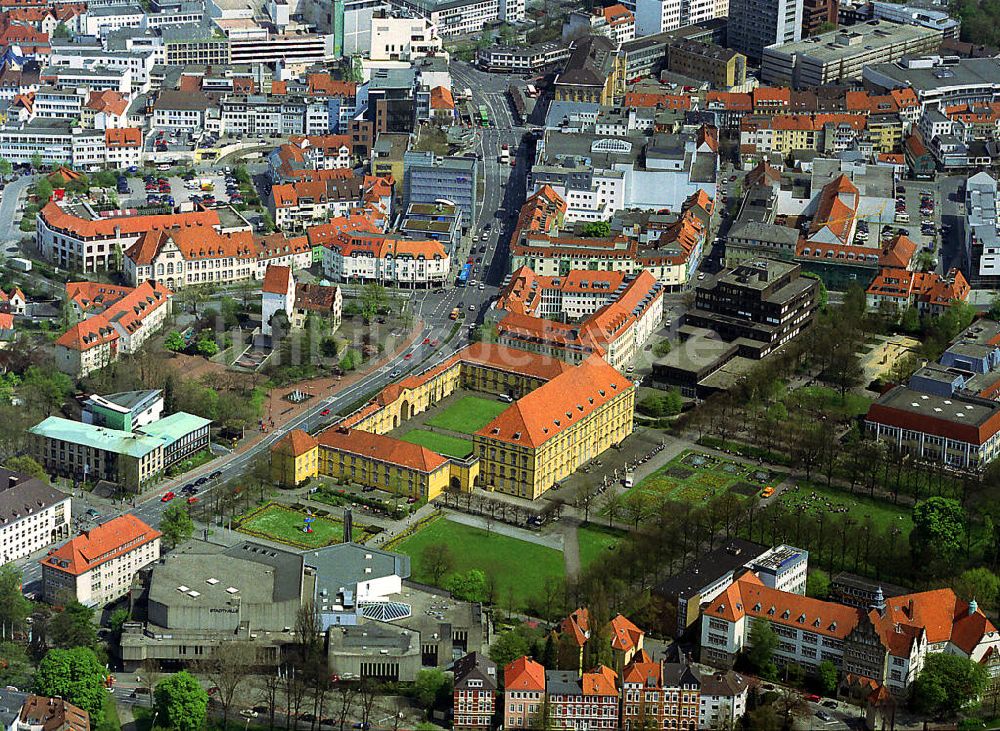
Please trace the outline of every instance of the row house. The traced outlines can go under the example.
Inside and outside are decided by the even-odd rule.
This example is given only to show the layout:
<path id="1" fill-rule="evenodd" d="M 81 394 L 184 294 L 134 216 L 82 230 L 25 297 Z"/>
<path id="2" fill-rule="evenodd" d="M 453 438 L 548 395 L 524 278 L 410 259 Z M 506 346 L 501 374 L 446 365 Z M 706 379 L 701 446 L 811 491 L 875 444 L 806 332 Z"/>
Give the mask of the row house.
<path id="1" fill-rule="evenodd" d="M 321 181 L 299 181 L 292 183 L 273 185 L 267 204 L 276 225 L 280 230 L 299 229 L 334 218 L 347 216 L 353 211 L 362 207 L 362 179 L 354 176 L 335 180 Z"/>
<path id="2" fill-rule="evenodd" d="M 639 730 L 649 728 L 687 730 L 694 731 L 700 727 L 699 722 L 701 702 L 700 686 L 701 682 L 697 673 L 688 664 L 654 662 L 644 651 L 639 653 L 625 669 L 622 678 L 622 728 Z"/>
<path id="3" fill-rule="evenodd" d="M 343 233 L 327 244 L 322 253 L 323 271 L 325 276 L 336 281 L 351 282 L 385 281 L 416 286 L 441 286 L 447 281 L 450 270 L 450 257 L 441 243 L 433 240 L 415 240 L 403 238 L 396 235 L 355 231 Z"/>
<path id="4" fill-rule="evenodd" d="M 453 693 L 453 728 L 457 731 L 490 731 L 495 713 L 498 687 L 497 667 L 494 662 L 480 653 L 473 652 L 457 660 L 453 667 L 454 676 Z"/>
<path id="5" fill-rule="evenodd" d="M 878 309 L 887 305 L 901 312 L 910 307 L 914 307 L 922 314 L 937 316 L 943 313 L 956 302 L 964 302 L 968 300 L 971 289 L 962 272 L 952 267 L 944 276 L 934 271 L 927 272 L 896 268 L 883 268 L 865 291 L 870 308 Z"/>
<path id="6" fill-rule="evenodd" d="M 292 96 L 230 95 L 219 102 L 220 122 L 220 131 L 224 134 L 236 136 L 248 135 L 252 136 L 269 135 L 275 136 L 302 135 L 319 135 L 327 133 L 331 129 L 330 118 L 330 106 L 326 100 Z"/>
<path id="7" fill-rule="evenodd" d="M 597 667 L 593 672 L 584 672 L 582 676 L 572 671 L 545 670 L 545 680 L 548 718 L 546 727 L 557 729 L 619 729 L 619 694 L 617 684 L 617 675 L 612 669 L 602 665 Z"/>

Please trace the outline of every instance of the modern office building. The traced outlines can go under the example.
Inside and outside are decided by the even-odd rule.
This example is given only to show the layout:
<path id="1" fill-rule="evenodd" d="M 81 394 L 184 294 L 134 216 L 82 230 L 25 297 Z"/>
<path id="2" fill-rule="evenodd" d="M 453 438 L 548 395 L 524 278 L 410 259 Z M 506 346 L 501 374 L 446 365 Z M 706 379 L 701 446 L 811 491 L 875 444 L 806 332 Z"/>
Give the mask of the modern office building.
<path id="1" fill-rule="evenodd" d="M 1000 218 L 998 214 L 1000 198 L 996 179 L 983 170 L 967 178 L 965 189 L 965 219 L 963 225 L 965 236 L 965 256 L 975 282 L 992 286 L 1000 281 Z"/>
<path id="2" fill-rule="evenodd" d="M 789 341 L 811 325 L 817 306 L 819 283 L 816 279 L 803 277 L 797 264 L 762 259 L 725 270 L 697 284 L 694 307 L 685 314 L 684 327 L 712 329 L 725 340 L 739 344 L 741 356 L 762 358 Z"/>
<path id="3" fill-rule="evenodd" d="M 1000 58 L 962 58 L 937 54 L 904 58 L 892 63 L 882 63 L 865 66 L 862 75 L 864 86 L 869 92 L 890 93 L 894 90 L 909 87 L 915 94 L 923 112 L 932 107 L 943 112 L 946 108 L 965 105 L 970 107 L 1000 101 Z"/>
<path id="4" fill-rule="evenodd" d="M 802 32 L 803 38 L 814 36 L 821 31 L 823 27 L 829 25 L 836 26 L 838 22 L 838 13 L 839 7 L 838 0 L 804 0 L 803 7 L 803 17 Z"/>
<path id="5" fill-rule="evenodd" d="M 945 10 L 938 10 L 927 8 L 876 0 L 870 3 L 873 18 L 889 20 L 895 22 L 916 25 L 941 31 L 944 38 L 958 39 L 961 27 L 961 20 L 950 16 L 945 5 L 939 5 Z"/>
<path id="6" fill-rule="evenodd" d="M 834 30 L 795 42 L 775 44 L 764 48 L 761 66 L 761 82 L 779 86 L 809 88 L 861 79 L 864 68 L 873 64 L 890 63 L 908 56 L 935 51 L 941 46 L 942 34 L 941 30 L 883 20 L 875 20 L 838 30 Z"/>
<path id="7" fill-rule="evenodd" d="M 407 205 L 440 203 L 457 206 L 461 211 L 464 226 L 471 227 L 478 219 L 478 164 L 476 159 L 461 157 L 437 157 L 431 152 L 407 152 L 404 156 L 404 195 Z"/>
<path id="8" fill-rule="evenodd" d="M 162 391 L 157 389 L 123 392 L 102 396 L 95 394 L 85 401 L 81 419 L 82 423 L 130 432 L 145 426 L 161 418 L 164 406 Z"/>
<path id="9" fill-rule="evenodd" d="M 63 604 L 70 599 L 89 606 L 102 606 L 128 593 L 137 571 L 160 559 L 160 533 L 132 514 L 123 514 L 82 533 L 48 554 L 41 560 L 43 592 L 46 602 Z"/>
<path id="10" fill-rule="evenodd" d="M 798 42 L 802 38 L 803 0 L 729 0 L 728 47 L 743 54 L 752 61 L 760 61 L 767 46 Z"/>
<path id="11" fill-rule="evenodd" d="M 40 479 L 6 469 L 0 469 L 0 565 L 15 561 L 44 548 L 52 543 L 69 537 L 71 521 L 71 501 L 69 496 L 53 488 Z"/>

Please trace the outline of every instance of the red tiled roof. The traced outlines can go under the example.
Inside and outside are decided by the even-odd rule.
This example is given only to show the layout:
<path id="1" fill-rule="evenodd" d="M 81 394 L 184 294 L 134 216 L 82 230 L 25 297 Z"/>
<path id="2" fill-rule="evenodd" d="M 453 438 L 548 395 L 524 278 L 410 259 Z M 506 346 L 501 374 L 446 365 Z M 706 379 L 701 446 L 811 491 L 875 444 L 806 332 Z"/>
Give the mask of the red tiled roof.
<path id="1" fill-rule="evenodd" d="M 420 445 L 407 442 L 388 436 L 355 429 L 333 428 L 323 431 L 318 437 L 318 444 L 321 446 L 388 463 L 402 466 L 425 473 L 433 472 L 449 463 L 448 459 Z"/>
<path id="2" fill-rule="evenodd" d="M 618 696 L 617 683 L 617 673 L 613 670 L 601 664 L 593 672 L 584 672 L 581 681 L 581 688 L 583 696 Z"/>
<path id="3" fill-rule="evenodd" d="M 284 454 L 295 457 L 300 456 L 317 447 L 319 443 L 317 439 L 301 429 L 295 429 L 291 431 L 272 448 L 272 453 Z"/>
<path id="4" fill-rule="evenodd" d="M 138 128 L 127 127 L 123 128 L 105 129 L 105 142 L 108 147 L 112 149 L 119 148 L 138 148 L 142 146 L 142 131 Z"/>
<path id="5" fill-rule="evenodd" d="M 48 554 L 40 562 L 47 567 L 78 576 L 112 559 L 160 537 L 161 533 L 130 513 L 126 513 L 82 533 Z"/>
<path id="6" fill-rule="evenodd" d="M 277 265 L 268 265 L 262 285 L 262 292 L 267 293 L 284 295 L 288 293 L 292 274 L 290 267 Z"/>
<path id="7" fill-rule="evenodd" d="M 610 624 L 611 636 L 611 644 L 614 649 L 626 652 L 637 649 L 644 636 L 644 632 L 627 618 L 620 614 L 611 620 Z"/>
<path id="8" fill-rule="evenodd" d="M 545 668 L 539 663 L 523 655 L 510 663 L 504 668 L 504 686 L 506 691 L 533 692 L 544 692 L 546 687 Z"/>
<path id="9" fill-rule="evenodd" d="M 154 230 L 185 228 L 209 228 L 219 225 L 218 214 L 213 210 L 200 211 L 163 215 L 129 216 L 113 218 L 83 219 L 69 213 L 54 202 L 50 202 L 39 212 L 46 224 L 83 238 L 111 237 L 117 234 L 122 235 L 138 234 Z"/>
<path id="10" fill-rule="evenodd" d="M 577 366 L 561 374 L 517 400 L 475 434 L 491 439 L 531 447 L 537 447 L 595 411 L 632 387 L 632 383 L 600 357 L 591 356 Z"/>

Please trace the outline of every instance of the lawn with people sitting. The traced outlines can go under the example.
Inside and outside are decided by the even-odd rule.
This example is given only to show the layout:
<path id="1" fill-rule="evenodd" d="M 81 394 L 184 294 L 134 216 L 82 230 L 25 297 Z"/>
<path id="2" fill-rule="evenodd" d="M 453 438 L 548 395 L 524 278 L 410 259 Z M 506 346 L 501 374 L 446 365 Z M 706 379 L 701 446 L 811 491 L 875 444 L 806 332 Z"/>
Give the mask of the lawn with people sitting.
<path id="1" fill-rule="evenodd" d="M 463 396 L 457 401 L 435 414 L 426 421 L 427 425 L 464 434 L 473 434 L 489 423 L 509 406 L 509 404 L 495 399 L 490 399 L 473 396 Z"/>
<path id="2" fill-rule="evenodd" d="M 692 502 L 703 502 L 728 490 L 746 496 L 762 491 L 766 486 L 774 486 L 785 477 L 782 473 L 696 451 L 686 451 L 672 459 L 662 467 L 639 482 L 635 489 L 653 494 L 662 498 Z"/>

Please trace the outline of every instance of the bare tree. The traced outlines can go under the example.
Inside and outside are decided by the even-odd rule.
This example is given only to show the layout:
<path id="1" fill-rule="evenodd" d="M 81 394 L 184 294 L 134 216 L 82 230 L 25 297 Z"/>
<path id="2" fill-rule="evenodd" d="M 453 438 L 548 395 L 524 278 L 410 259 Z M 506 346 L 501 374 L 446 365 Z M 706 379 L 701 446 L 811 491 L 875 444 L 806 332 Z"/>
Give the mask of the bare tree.
<path id="1" fill-rule="evenodd" d="M 250 676 L 256 663 L 256 649 L 252 643 L 243 641 L 229 641 L 219 644 L 211 658 L 199 664 L 199 668 L 219 690 L 216 696 L 222 707 L 223 715 L 223 727 L 227 726 L 230 712 L 238 690 Z"/>
<path id="2" fill-rule="evenodd" d="M 350 712 L 355 702 L 358 691 L 354 685 L 340 682 L 337 687 L 337 720 L 340 731 L 345 731 L 346 726 Z"/>
<path id="3" fill-rule="evenodd" d="M 580 484 L 575 497 L 575 504 L 577 508 L 583 510 L 584 514 L 584 524 L 589 523 L 589 515 L 592 507 L 595 505 L 598 495 L 594 485 L 590 480 L 585 480 Z"/>
<path id="4" fill-rule="evenodd" d="M 361 719 L 362 729 L 368 728 L 372 711 L 377 694 L 377 685 L 374 679 L 366 678 L 361 681 L 360 688 Z"/>
<path id="5" fill-rule="evenodd" d="M 280 675 L 276 672 L 263 675 L 263 687 L 260 694 L 261 702 L 268 708 L 268 715 L 269 729 L 275 729 L 275 720 L 278 692 L 281 685 Z"/>

